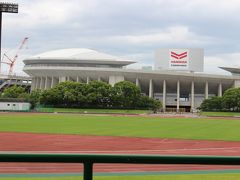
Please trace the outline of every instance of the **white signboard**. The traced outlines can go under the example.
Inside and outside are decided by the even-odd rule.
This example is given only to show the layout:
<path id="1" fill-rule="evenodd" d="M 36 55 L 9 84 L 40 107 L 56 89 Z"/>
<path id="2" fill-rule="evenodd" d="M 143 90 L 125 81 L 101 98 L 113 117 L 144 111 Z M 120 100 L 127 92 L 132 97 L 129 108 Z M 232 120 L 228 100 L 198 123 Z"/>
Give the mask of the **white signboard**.
<path id="1" fill-rule="evenodd" d="M 189 50 L 187 49 L 170 49 L 169 52 L 169 68 L 174 69 L 188 69 L 189 65 Z"/>
<path id="2" fill-rule="evenodd" d="M 203 49 L 199 48 L 182 48 L 184 49 L 178 48 L 180 49 L 174 48 L 163 48 L 156 50 L 155 56 L 155 58 L 156 56 L 154 69 L 157 70 L 168 70 L 185 71 L 203 72 L 204 58 L 204 53 Z"/>

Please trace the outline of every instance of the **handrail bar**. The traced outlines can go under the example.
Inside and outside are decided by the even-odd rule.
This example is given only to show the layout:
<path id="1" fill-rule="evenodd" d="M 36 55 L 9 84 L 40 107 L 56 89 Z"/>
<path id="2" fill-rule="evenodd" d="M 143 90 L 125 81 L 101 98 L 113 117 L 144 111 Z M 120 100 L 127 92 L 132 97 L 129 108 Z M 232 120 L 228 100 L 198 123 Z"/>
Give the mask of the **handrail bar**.
<path id="1" fill-rule="evenodd" d="M 190 156 L 184 155 L 186 156 L 158 155 L 140 155 L 118 154 L 110 154 L 112 155 L 106 154 L 26 154 L 22 153 L 18 154 L 12 153 L 4 153 L 0 155 L 0 162 L 21 162 L 44 163 L 84 163 L 84 180 L 92 180 L 93 176 L 93 164 L 98 163 L 116 163 L 139 164 L 185 164 L 206 165 L 240 165 L 240 156 Z"/>

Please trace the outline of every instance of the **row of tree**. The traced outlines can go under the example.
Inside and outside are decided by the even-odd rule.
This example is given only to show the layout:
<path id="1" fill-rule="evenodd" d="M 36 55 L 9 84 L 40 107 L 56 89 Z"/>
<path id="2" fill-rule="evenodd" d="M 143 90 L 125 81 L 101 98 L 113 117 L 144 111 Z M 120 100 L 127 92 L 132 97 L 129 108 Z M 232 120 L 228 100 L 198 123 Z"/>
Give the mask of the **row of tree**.
<path id="1" fill-rule="evenodd" d="M 6 88 L 2 94 L 2 98 L 24 98 L 30 102 L 31 102 L 34 107 L 36 104 L 49 105 L 56 107 L 63 107 L 86 108 L 111 108 L 134 109 L 151 109 L 155 111 L 161 108 L 161 102 L 147 96 L 142 95 L 139 87 L 132 83 L 127 81 L 123 81 L 115 84 L 113 87 L 105 82 L 99 81 L 92 81 L 88 84 L 68 81 L 58 84 L 56 87 L 46 90 L 36 90 L 28 94 L 25 89 L 21 87 L 13 86 L 9 88 Z"/>
<path id="2" fill-rule="evenodd" d="M 209 99 L 204 100 L 202 104 L 201 105 L 200 109 L 204 111 L 233 111 L 240 112 L 240 88 L 232 88 L 225 91 L 222 97 L 218 97 L 216 96 Z"/>
<path id="3" fill-rule="evenodd" d="M 31 103 L 34 108 L 36 104 L 49 105 L 57 107 L 65 107 L 88 108 L 119 108 L 128 109 L 126 108 L 135 109 L 151 109 L 155 111 L 161 108 L 161 102 L 153 99 L 146 96 L 141 95 L 141 91 L 136 85 L 132 83 L 127 81 L 123 81 L 115 84 L 113 87 L 105 82 L 97 81 L 92 81 L 88 84 L 67 81 L 59 84 L 55 87 L 47 90 L 35 90 L 30 93 L 26 92 L 29 90 L 19 86 L 12 86 L 4 90 L 1 94 L 1 98 L 14 98 L 23 99 Z M 215 96 L 208 99 L 204 100 L 200 107 L 201 110 L 206 111 L 240 111 L 240 88 L 232 88 L 225 91 L 222 97 Z"/>

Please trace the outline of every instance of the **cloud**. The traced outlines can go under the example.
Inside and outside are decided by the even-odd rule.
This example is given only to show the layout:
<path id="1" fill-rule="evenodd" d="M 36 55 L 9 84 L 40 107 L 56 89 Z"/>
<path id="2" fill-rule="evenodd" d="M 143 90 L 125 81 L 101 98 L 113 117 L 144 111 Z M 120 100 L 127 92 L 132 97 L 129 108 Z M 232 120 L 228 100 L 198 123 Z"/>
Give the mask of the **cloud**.
<path id="1" fill-rule="evenodd" d="M 26 74 L 22 71 L 24 64 L 22 60 L 32 55 L 29 50 L 25 45 L 22 50 L 18 52 L 17 51 L 17 49 L 2 49 L 2 62 L 6 62 L 9 63 L 10 61 L 5 57 L 3 57 L 3 55 L 5 52 L 7 56 L 12 60 L 16 54 L 17 53 L 18 53 L 18 56 L 13 67 L 13 72 L 18 75 L 25 75 L 26 77 Z M 5 63 L 2 63 L 1 66 L 1 73 L 6 74 L 10 73 L 9 72 L 10 66 Z"/>
<path id="2" fill-rule="evenodd" d="M 205 56 L 204 59 L 204 71 L 205 73 L 216 74 L 230 75 L 230 73 L 226 71 L 219 68 L 220 67 L 238 67 L 240 68 L 239 60 L 240 58 L 240 53 L 236 52 L 237 53 L 229 53 L 217 54 L 213 56 Z M 129 69 L 141 69 L 143 65 L 144 66 L 154 66 L 154 55 L 151 53 L 144 53 L 146 54 L 141 54 L 127 55 L 126 57 L 127 59 L 131 59 L 137 61 L 138 61 L 138 63 L 128 66 Z"/>
<path id="3" fill-rule="evenodd" d="M 35 0 L 31 2 L 23 1 L 19 3 L 19 13 L 16 17 L 16 15 L 6 16 L 6 20 L 5 25 L 9 28 L 15 27 L 27 29 L 25 28 L 38 28 L 44 25 L 46 26 L 50 26 L 58 24 L 62 24 L 65 23 L 71 18 L 72 14 L 71 12 L 75 10 L 76 8 L 73 1 L 54 0 L 48 1 L 49 0 L 45 0 L 37 1 Z"/>
<path id="4" fill-rule="evenodd" d="M 150 33 L 151 32 L 141 35 L 134 35 L 118 36 L 108 37 L 113 41 L 125 42 L 127 43 L 134 44 L 138 44 L 140 43 L 144 45 L 149 44 L 157 43 L 164 44 L 176 44 L 181 43 L 185 45 L 190 43 L 199 45 L 206 44 L 214 42 L 215 39 L 213 38 L 201 35 L 198 35 L 193 32 L 191 32 L 187 26 L 176 26 L 172 27 L 169 27 L 165 29 L 159 29 L 157 33 L 156 32 Z"/>
<path id="5" fill-rule="evenodd" d="M 161 48 L 177 48 L 200 47 L 205 49 L 206 57 L 206 71 L 218 72 L 217 67 L 220 64 L 239 64 L 236 60 L 240 51 L 239 39 L 240 21 L 239 13 L 240 5 L 240 0 L 195 0 L 191 1 L 185 0 L 123 0 L 119 1 L 105 0 L 40 0 L 18 0 L 19 6 L 19 14 L 4 14 L 3 21 L 3 47 L 7 49 L 16 49 L 18 43 L 23 37 L 30 36 L 28 56 L 54 49 L 63 48 L 79 47 L 96 49 L 110 54 L 132 58 L 143 64 L 153 64 L 154 58 L 153 54 L 156 49 Z M 20 53 L 24 56 L 25 52 Z M 19 63 L 22 59 L 23 58 L 19 58 Z"/>
<path id="6" fill-rule="evenodd" d="M 239 61 L 240 55 L 240 53 L 236 52 L 237 53 L 227 53 L 217 54 L 214 56 L 206 56 L 205 59 L 204 63 L 205 65 L 205 72 L 211 73 L 226 74 L 231 74 L 219 68 L 220 67 L 240 67 Z"/>

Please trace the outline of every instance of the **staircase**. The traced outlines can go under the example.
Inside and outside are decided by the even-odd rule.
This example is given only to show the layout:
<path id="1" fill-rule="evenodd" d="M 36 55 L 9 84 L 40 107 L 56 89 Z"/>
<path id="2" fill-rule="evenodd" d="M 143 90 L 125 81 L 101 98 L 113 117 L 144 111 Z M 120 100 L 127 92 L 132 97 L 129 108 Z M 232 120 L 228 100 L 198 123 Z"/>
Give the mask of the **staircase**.
<path id="1" fill-rule="evenodd" d="M 23 81 L 17 81 L 11 80 L 7 80 L 3 82 L 0 86 L 0 92 L 4 90 L 3 89 L 10 86 L 11 85 L 27 86 L 28 86 L 32 85 L 28 83 Z"/>

